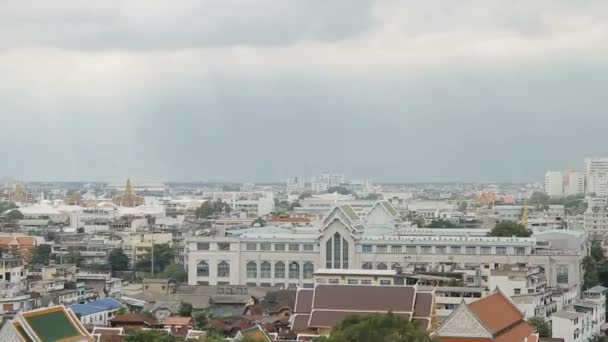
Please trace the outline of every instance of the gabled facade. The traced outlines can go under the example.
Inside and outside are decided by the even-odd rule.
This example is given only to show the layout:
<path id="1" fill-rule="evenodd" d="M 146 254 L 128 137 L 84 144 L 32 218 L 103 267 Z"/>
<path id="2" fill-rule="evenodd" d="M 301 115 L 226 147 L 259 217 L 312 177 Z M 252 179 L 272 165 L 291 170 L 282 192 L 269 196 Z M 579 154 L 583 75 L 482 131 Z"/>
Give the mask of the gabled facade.
<path id="1" fill-rule="evenodd" d="M 536 342 L 538 337 L 533 326 L 526 322 L 525 317 L 505 295 L 498 290 L 490 295 L 469 304 L 463 302 L 443 323 L 436 332 L 442 342 L 488 342 L 492 341 L 501 342 Z"/>

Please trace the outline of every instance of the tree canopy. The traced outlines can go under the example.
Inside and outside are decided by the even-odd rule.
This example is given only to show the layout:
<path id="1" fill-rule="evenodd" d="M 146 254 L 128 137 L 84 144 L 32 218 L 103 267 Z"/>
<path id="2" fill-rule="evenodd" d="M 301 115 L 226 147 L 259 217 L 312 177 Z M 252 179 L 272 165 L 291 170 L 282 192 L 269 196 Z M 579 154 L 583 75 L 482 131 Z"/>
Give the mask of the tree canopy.
<path id="1" fill-rule="evenodd" d="M 549 326 L 549 323 L 542 318 L 536 316 L 529 319 L 528 322 L 529 323 L 535 327 L 541 338 L 542 337 L 551 337 L 551 330 Z"/>
<path id="2" fill-rule="evenodd" d="M 129 332 L 125 339 L 126 342 L 173 342 L 174 338 L 169 335 L 165 331 L 161 330 L 137 330 Z"/>
<path id="3" fill-rule="evenodd" d="M 18 210 L 11 210 L 6 216 L 7 220 L 10 221 L 15 221 L 24 219 L 24 215 Z"/>
<path id="4" fill-rule="evenodd" d="M 171 263 L 173 264 L 170 264 L 164 269 L 163 274 L 166 278 L 169 278 L 174 280 L 177 282 L 183 282 L 187 281 L 188 276 L 183 266 L 177 264 Z"/>
<path id="5" fill-rule="evenodd" d="M 600 284 L 604 286 L 608 285 L 608 261 L 604 255 L 600 241 L 593 241 L 588 255 L 583 258 L 582 265 L 584 271 L 583 280 L 583 289 L 587 289 Z"/>
<path id="6" fill-rule="evenodd" d="M 0 213 L 2 213 L 8 210 L 18 208 L 18 206 L 13 202 L 6 202 L 2 201 L 1 203 L 0 201 Z"/>
<path id="7" fill-rule="evenodd" d="M 230 212 L 230 204 L 223 202 L 220 198 L 215 201 L 209 200 L 203 203 L 200 207 L 195 210 L 195 214 L 197 218 L 208 218 L 215 214 L 228 213 Z"/>
<path id="8" fill-rule="evenodd" d="M 48 265 L 49 263 L 51 251 L 51 245 L 46 244 L 42 244 L 31 249 L 31 263 L 36 264 L 43 264 Z"/>
<path id="9" fill-rule="evenodd" d="M 378 314 L 366 316 L 352 316 L 347 318 L 334 329 L 329 337 L 321 337 L 313 340 L 319 342 L 434 342 L 439 341 L 429 336 L 427 332 L 420 329 L 415 323 L 411 322 L 400 316 L 391 313 L 382 315 Z"/>
<path id="10" fill-rule="evenodd" d="M 531 236 L 532 232 L 522 225 L 512 221 L 505 221 L 498 222 L 496 225 L 488 234 L 489 236 L 502 237 L 509 237 L 513 236 L 520 237 L 527 237 Z"/>
<path id="11" fill-rule="evenodd" d="M 353 192 L 349 190 L 349 189 L 343 186 L 333 186 L 335 187 L 331 187 L 325 192 L 328 193 L 336 193 L 336 192 L 341 195 L 346 195 L 353 194 Z"/>
<path id="12" fill-rule="evenodd" d="M 175 252 L 174 248 L 167 244 L 159 244 L 153 246 L 154 260 L 154 272 L 162 273 L 168 265 L 174 262 L 175 256 Z M 151 272 L 151 254 L 147 253 L 141 260 L 136 263 L 136 268 L 138 271 Z"/>
<path id="13" fill-rule="evenodd" d="M 180 305 L 178 315 L 184 317 L 191 317 L 192 315 L 193 308 L 192 304 L 185 302 L 181 302 Z"/>
<path id="14" fill-rule="evenodd" d="M 124 271 L 129 269 L 129 258 L 124 252 L 122 248 L 115 248 L 109 253 L 108 260 L 110 265 L 111 271 Z"/>
<path id="15" fill-rule="evenodd" d="M 430 224 L 426 227 L 431 228 L 457 228 L 461 226 L 455 224 L 448 220 L 439 219 L 437 220 L 432 220 Z"/>

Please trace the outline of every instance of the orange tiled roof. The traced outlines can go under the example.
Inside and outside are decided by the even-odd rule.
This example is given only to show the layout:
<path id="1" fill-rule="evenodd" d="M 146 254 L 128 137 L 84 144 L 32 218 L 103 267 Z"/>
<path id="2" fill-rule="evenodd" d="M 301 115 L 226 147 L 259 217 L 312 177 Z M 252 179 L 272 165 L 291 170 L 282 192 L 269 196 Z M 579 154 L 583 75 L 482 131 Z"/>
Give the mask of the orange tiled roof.
<path id="1" fill-rule="evenodd" d="M 523 316 L 515 306 L 499 291 L 494 293 L 469 304 L 469 307 L 488 328 L 492 329 L 494 333 L 498 333 L 520 321 L 523 320 Z"/>
<path id="2" fill-rule="evenodd" d="M 496 342 L 518 342 L 522 341 L 523 342 L 526 337 L 528 337 L 536 331 L 528 322 L 522 321 L 522 322 L 505 332 L 496 337 Z M 530 338 L 528 341 L 531 342 Z"/>
<path id="3" fill-rule="evenodd" d="M 493 340 L 489 338 L 481 338 L 461 337 L 441 337 L 440 342 L 490 342 Z"/>
<path id="4" fill-rule="evenodd" d="M 170 316 L 171 317 L 166 317 L 164 321 L 163 322 L 164 325 L 178 325 L 183 326 L 188 325 L 193 323 L 193 321 L 191 317 Z"/>

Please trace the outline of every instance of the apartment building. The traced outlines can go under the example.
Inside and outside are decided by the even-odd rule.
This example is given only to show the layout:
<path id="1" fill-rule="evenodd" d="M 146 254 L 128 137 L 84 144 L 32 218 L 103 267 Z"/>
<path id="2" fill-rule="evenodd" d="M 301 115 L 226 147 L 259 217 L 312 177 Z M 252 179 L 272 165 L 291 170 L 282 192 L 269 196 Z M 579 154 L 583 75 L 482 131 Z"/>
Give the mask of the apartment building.
<path id="1" fill-rule="evenodd" d="M 564 181 L 562 172 L 556 171 L 550 171 L 545 174 L 544 185 L 544 189 L 545 193 L 551 197 L 562 197 L 564 194 Z"/>
<path id="2" fill-rule="evenodd" d="M 604 328 L 606 321 L 606 298 L 607 288 L 600 286 L 596 286 L 583 292 L 583 299 L 575 301 L 572 305 L 565 309 L 555 312 L 551 318 L 552 324 L 552 337 L 563 338 L 565 342 L 580 342 L 587 341 L 596 336 L 600 336 Z"/>

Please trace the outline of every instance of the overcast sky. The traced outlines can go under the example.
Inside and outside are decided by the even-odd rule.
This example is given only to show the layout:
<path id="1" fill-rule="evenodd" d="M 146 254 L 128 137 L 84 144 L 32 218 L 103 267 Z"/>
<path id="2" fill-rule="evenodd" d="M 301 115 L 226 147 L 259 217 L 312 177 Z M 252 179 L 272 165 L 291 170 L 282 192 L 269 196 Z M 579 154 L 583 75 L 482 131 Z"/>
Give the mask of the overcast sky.
<path id="1" fill-rule="evenodd" d="M 582 168 L 584 156 L 608 156 L 608 1 L 510 0 L 449 1 L 333 0 L 196 0 L 162 1 L 157 0 L 51 1 L 0 0 L 0 20 L 0 174 L 28 180 L 108 180 L 123 179 L 215 181 L 282 181 L 288 176 L 317 174 L 326 169 L 344 172 L 349 177 L 370 177 L 379 181 L 517 181 L 540 180 L 547 169 Z"/>

